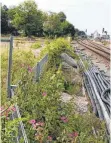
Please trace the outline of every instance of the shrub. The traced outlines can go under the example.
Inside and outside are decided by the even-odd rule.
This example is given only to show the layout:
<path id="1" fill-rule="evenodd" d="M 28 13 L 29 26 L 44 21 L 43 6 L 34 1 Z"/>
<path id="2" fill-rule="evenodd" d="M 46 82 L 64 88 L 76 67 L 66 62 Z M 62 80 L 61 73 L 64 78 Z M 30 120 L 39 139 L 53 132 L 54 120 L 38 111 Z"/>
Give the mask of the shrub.
<path id="1" fill-rule="evenodd" d="M 36 49 L 41 48 L 41 44 L 37 42 L 33 44 L 32 44 L 31 48 L 34 49 Z"/>
<path id="2" fill-rule="evenodd" d="M 18 49 L 14 49 L 13 54 L 12 64 L 11 79 L 12 80 L 11 84 L 15 84 L 13 85 L 17 84 L 20 79 L 21 79 L 23 73 L 24 74 L 25 74 L 29 67 L 29 65 L 31 69 L 35 64 L 36 64 L 37 60 L 34 56 L 32 52 L 30 51 L 25 51 Z M 7 91 L 6 87 L 7 79 L 8 61 L 8 54 L 5 52 L 4 51 L 1 55 L 1 80 L 2 78 L 1 83 L 2 83 L 1 85 L 2 95 L 1 100 L 2 98 L 2 104 L 4 104 L 7 100 L 7 94 L 6 89 Z"/>

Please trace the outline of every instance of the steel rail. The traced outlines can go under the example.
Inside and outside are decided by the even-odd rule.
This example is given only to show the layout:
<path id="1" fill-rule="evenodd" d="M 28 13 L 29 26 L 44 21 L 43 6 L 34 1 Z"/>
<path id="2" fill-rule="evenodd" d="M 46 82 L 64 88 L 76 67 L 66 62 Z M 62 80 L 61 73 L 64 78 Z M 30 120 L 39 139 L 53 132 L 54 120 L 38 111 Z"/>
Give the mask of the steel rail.
<path id="1" fill-rule="evenodd" d="M 108 54 L 110 54 L 110 50 L 104 48 L 100 46 L 94 44 L 89 41 L 87 41 L 87 45 L 88 45 L 97 49 L 103 51 Z M 83 41 L 83 43 L 84 43 L 84 42 Z"/>
<path id="2" fill-rule="evenodd" d="M 92 42 L 92 41 L 87 39 L 87 41 L 91 43 L 96 46 L 105 48 L 109 50 L 110 50 L 110 47 L 106 47 L 106 46 L 98 44 L 99 43 Z"/>
<path id="3" fill-rule="evenodd" d="M 95 49 L 106 53 L 106 54 L 110 55 L 110 50 L 109 52 L 106 48 L 106 50 L 103 48 L 98 47 L 92 44 L 87 42 L 87 43 L 84 41 L 79 39 L 78 41 L 82 43 Z"/>
<path id="4" fill-rule="evenodd" d="M 83 46 L 96 53 L 97 54 L 98 54 L 103 57 L 109 61 L 110 59 L 110 55 L 106 53 L 103 51 L 98 50 L 93 48 L 92 47 L 81 42 L 77 41 L 77 43 Z"/>

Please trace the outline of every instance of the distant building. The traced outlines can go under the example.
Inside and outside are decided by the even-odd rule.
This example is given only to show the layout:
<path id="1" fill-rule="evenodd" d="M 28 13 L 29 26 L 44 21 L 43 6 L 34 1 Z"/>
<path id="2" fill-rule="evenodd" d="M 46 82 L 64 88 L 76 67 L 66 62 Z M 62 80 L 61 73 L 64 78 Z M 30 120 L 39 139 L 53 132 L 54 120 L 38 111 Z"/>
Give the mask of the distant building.
<path id="1" fill-rule="evenodd" d="M 95 31 L 92 35 L 93 38 L 95 39 L 99 39 L 100 37 L 100 33 L 99 35 L 98 31 Z"/>
<path id="2" fill-rule="evenodd" d="M 107 34 L 107 31 L 103 32 L 101 33 L 103 34 L 99 34 L 97 30 L 88 37 L 95 40 L 110 40 L 110 35 Z"/>
<path id="3" fill-rule="evenodd" d="M 109 40 L 110 39 L 110 35 L 102 34 L 101 38 L 105 40 Z"/>

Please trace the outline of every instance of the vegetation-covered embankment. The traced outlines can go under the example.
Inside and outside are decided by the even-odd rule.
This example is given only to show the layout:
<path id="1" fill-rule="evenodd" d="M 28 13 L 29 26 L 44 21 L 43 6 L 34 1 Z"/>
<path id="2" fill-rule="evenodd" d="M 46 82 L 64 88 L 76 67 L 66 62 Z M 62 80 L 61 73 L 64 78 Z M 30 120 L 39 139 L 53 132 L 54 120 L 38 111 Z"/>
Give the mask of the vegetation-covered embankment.
<path id="1" fill-rule="evenodd" d="M 74 143 L 88 143 L 92 142 L 97 143 L 106 143 L 105 132 L 105 128 L 104 123 L 97 118 L 89 111 L 82 115 L 77 112 L 74 104 L 73 99 L 67 102 L 63 102 L 61 99 L 61 93 L 66 92 L 71 93 L 73 98 L 76 87 L 74 90 L 70 90 L 75 86 L 70 82 L 70 78 L 64 73 L 62 64 L 61 53 L 66 53 L 76 60 L 78 60 L 77 55 L 73 51 L 73 49 L 67 41 L 62 38 L 55 40 L 48 44 L 46 46 L 41 53 L 39 60 L 48 52 L 48 62 L 44 69 L 44 71 L 38 83 L 33 82 L 33 74 L 31 68 L 27 68 L 26 63 L 29 61 L 28 66 L 33 65 L 33 60 L 28 60 L 30 56 L 25 56 L 27 57 L 18 64 L 23 64 L 21 68 L 21 78 L 21 82 L 19 86 L 15 91 L 16 99 L 19 106 L 20 110 L 23 120 L 28 138 L 31 143 L 35 142 L 42 143 L 50 142 L 55 143 L 69 143 L 67 142 Z M 11 132 L 16 133 L 17 129 L 13 127 L 17 124 L 15 121 L 15 124 L 11 124 L 10 134 L 3 134 L 3 140 L 11 142 L 11 138 L 12 136 Z M 5 116 L 3 120 L 7 128 L 10 119 L 6 119 Z M 26 72 L 22 73 L 22 69 L 26 69 Z M 16 63 L 15 69 L 19 67 Z M 16 76 L 17 78 L 17 71 Z M 96 131 L 96 136 L 95 134 Z"/>

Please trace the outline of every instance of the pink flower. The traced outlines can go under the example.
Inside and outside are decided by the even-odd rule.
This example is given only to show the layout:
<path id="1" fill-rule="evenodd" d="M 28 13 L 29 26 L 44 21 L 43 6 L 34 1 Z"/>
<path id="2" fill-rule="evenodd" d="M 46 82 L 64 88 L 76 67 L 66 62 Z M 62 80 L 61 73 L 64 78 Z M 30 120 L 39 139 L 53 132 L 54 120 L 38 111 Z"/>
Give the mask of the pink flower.
<path id="1" fill-rule="evenodd" d="M 0 108 L 0 112 L 1 111 L 5 108 L 1 106 Z"/>
<path id="2" fill-rule="evenodd" d="M 78 136 L 78 132 L 72 132 L 74 133 L 70 133 L 68 136 L 72 138 L 77 137 Z"/>
<path id="3" fill-rule="evenodd" d="M 42 93 L 43 96 L 47 96 L 47 93 L 45 92 Z"/>
<path id="4" fill-rule="evenodd" d="M 31 124 L 35 124 L 37 122 L 33 119 L 28 122 Z"/>
<path id="5" fill-rule="evenodd" d="M 35 124 L 38 126 L 42 126 L 43 127 L 44 126 L 44 122 L 39 122 Z"/>
<path id="6" fill-rule="evenodd" d="M 67 123 L 68 121 L 68 119 L 63 120 L 64 123 Z"/>
<path id="7" fill-rule="evenodd" d="M 16 108 L 14 107 L 12 107 L 12 111 L 16 111 Z"/>
<path id="8" fill-rule="evenodd" d="M 64 116 L 63 115 L 60 119 L 65 123 L 68 122 L 68 118 Z"/>
<path id="9" fill-rule="evenodd" d="M 74 132 L 73 134 L 76 138 L 78 136 L 78 132 Z"/>
<path id="10" fill-rule="evenodd" d="M 48 136 L 48 140 L 51 141 L 52 141 L 52 137 L 50 136 Z"/>
<path id="11" fill-rule="evenodd" d="M 66 118 L 67 117 L 63 116 L 62 115 L 61 120 L 65 120 Z"/>
<path id="12" fill-rule="evenodd" d="M 12 111 L 16 111 L 16 108 L 14 106 L 9 109 Z"/>
<path id="13" fill-rule="evenodd" d="M 16 109 L 13 105 L 12 107 L 9 107 L 7 111 L 9 112 L 12 111 L 16 111 Z"/>
<path id="14" fill-rule="evenodd" d="M 28 72 L 32 72 L 32 69 L 29 65 L 28 68 Z"/>

